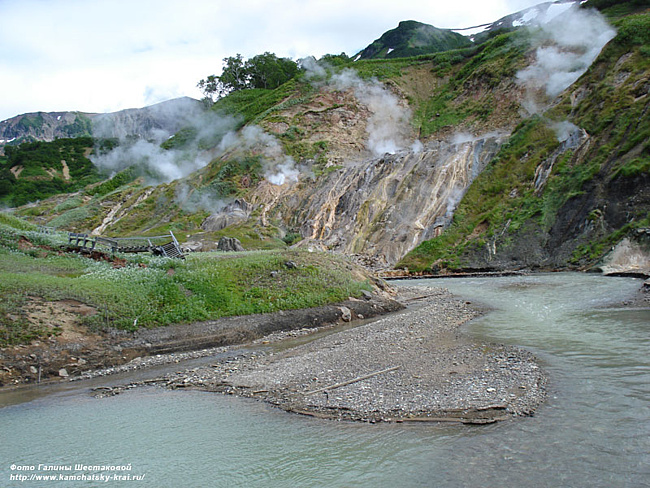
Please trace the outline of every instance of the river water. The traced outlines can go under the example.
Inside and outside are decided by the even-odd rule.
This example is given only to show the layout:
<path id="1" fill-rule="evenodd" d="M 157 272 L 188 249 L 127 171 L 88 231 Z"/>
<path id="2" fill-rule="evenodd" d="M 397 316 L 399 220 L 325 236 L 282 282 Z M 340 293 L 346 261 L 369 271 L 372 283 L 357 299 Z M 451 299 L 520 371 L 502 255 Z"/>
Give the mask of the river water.
<path id="1" fill-rule="evenodd" d="M 89 397 L 87 384 L 48 389 L 45 396 L 27 390 L 22 404 L 12 395 L 0 394 L 0 404 L 16 403 L 0 409 L 0 486 L 46 487 L 50 486 L 237 487 L 650 487 L 650 310 L 612 307 L 632 296 L 642 283 L 638 280 L 577 274 L 557 274 L 520 277 L 407 281 L 408 285 L 442 286 L 471 302 L 487 304 L 494 310 L 467 325 L 463 331 L 481 341 L 517 344 L 535 353 L 550 377 L 548 401 L 530 418 L 484 426 L 382 424 L 372 425 L 319 420 L 282 412 L 255 401 L 201 392 L 164 391 L 153 388 L 129 391 L 115 397 L 100 399 Z M 131 480 L 112 478 L 109 482 L 72 480 L 66 476 L 131 475 Z M 127 467 L 128 471 L 75 470 L 75 465 Z M 15 480 L 17 474 L 29 477 L 46 475 L 64 478 L 57 481 Z M 73 471 L 47 470 L 38 464 L 69 468 Z M 12 465 L 28 468 L 12 471 Z"/>

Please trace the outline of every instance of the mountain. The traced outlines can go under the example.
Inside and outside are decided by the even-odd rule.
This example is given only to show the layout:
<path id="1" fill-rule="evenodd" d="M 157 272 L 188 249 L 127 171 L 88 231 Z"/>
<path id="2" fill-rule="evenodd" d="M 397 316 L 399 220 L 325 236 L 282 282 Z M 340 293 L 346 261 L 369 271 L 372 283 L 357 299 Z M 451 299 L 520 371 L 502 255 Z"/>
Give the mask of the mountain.
<path id="1" fill-rule="evenodd" d="M 649 91 L 650 15 L 646 2 L 589 2 L 585 7 L 602 4 L 618 34 L 605 46 L 582 76 L 554 96 L 553 103 L 520 123 L 513 132 L 509 142 L 469 189 L 455 213 L 453 223 L 440 238 L 422 243 L 397 265 L 411 270 L 440 271 L 447 269 L 483 270 L 524 269 L 585 269 L 598 264 L 607 268 L 617 260 L 625 269 L 647 274 L 650 270 L 647 257 L 650 251 L 650 145 Z M 529 73 L 550 78 L 543 70 L 518 71 L 521 80 Z M 534 94 L 529 92 L 528 97 L 539 95 L 544 88 L 542 83 Z M 603 31 L 584 29 L 596 36 Z M 548 52 L 537 48 L 538 58 Z"/>
<path id="2" fill-rule="evenodd" d="M 132 144 L 137 141 L 154 141 L 158 143 L 168 140 L 173 134 L 199 120 L 206 110 L 202 103 L 190 98 L 180 98 L 139 109 L 129 109 L 113 113 L 101 114 L 92 114 L 76 112 L 41 112 L 21 115 L 0 123 L 0 163 L 0 203 L 9 206 L 18 206 L 32 201 L 44 199 L 56 194 L 73 192 L 103 180 L 121 168 L 103 167 L 93 163 L 90 158 L 96 159 L 99 154 L 121 142 Z M 98 145 L 98 140 L 108 140 Z"/>
<path id="3" fill-rule="evenodd" d="M 354 60 L 399 58 L 440 52 L 470 46 L 471 42 L 467 37 L 447 29 L 440 29 L 430 25 L 410 20 L 400 22 L 397 28 L 388 31 L 355 56 Z"/>
<path id="4" fill-rule="evenodd" d="M 650 12 L 629 2 L 606 1 L 602 16 L 589 9 L 593 2 L 565 9 L 551 25 L 540 23 L 534 32 L 516 25 L 465 48 L 407 58 L 358 60 L 337 67 L 317 66 L 274 90 L 245 90 L 232 93 L 213 104 L 210 127 L 222 127 L 209 144 L 194 146 L 180 133 L 159 149 L 115 152 L 111 162 L 146 167 L 146 178 L 132 183 L 124 174 L 77 195 L 73 209 L 64 195 L 16 210 L 19 214 L 59 228 L 113 236 L 158 235 L 172 229 L 191 249 L 212 249 L 221 236 L 237 237 L 248 250 L 292 245 L 326 249 L 352 256 L 372 266 L 430 273 L 469 270 L 554 269 L 587 269 L 598 264 L 617 245 L 642 250 L 650 223 L 650 128 L 648 86 L 650 75 Z M 228 124 L 225 114 L 236 115 L 243 124 Z M 565 36 L 567 25 L 575 35 Z"/>
<path id="5" fill-rule="evenodd" d="M 522 27 L 533 26 L 542 22 L 546 22 L 560 15 L 575 4 L 579 4 L 581 0 L 560 0 L 553 2 L 545 2 L 501 18 L 496 21 L 476 26 L 458 29 L 442 29 L 412 20 L 400 22 L 397 28 L 388 31 L 352 58 L 357 60 L 370 59 L 383 59 L 407 57 L 442 52 L 457 49 L 466 48 L 474 44 L 479 44 L 500 33 L 507 32 Z"/>
<path id="6" fill-rule="evenodd" d="M 103 114 L 96 114 L 91 117 L 92 125 L 92 136 L 98 138 L 115 138 L 122 139 L 132 136 L 144 139 L 156 138 L 160 137 L 160 132 L 165 133 L 167 137 L 175 133 L 187 125 L 188 121 L 194 119 L 204 111 L 204 105 L 200 101 L 187 97 L 182 97 L 142 108 L 136 109 L 128 109 L 116 112 Z"/>
<path id="7" fill-rule="evenodd" d="M 494 22 L 483 25 L 455 31 L 461 33 L 466 33 L 475 43 L 480 43 L 493 36 L 500 33 L 523 27 L 535 26 L 545 22 L 548 22 L 561 15 L 576 4 L 580 4 L 582 0 L 557 0 L 559 1 L 541 3 L 534 6 L 512 14 L 505 16 Z"/>
<path id="8" fill-rule="evenodd" d="M 79 112 L 38 112 L 23 114 L 0 122 L 0 152 L 5 145 L 18 145 L 23 142 L 44 141 L 52 141 L 58 138 L 69 138 L 87 136 L 92 135 L 92 127 L 91 118 L 97 115 Z"/>
<path id="9" fill-rule="evenodd" d="M 156 132 L 161 130 L 171 135 L 181 129 L 187 118 L 202 110 L 202 103 L 186 96 L 139 109 L 130 109 L 104 114 L 77 112 L 39 112 L 23 114 L 0 122 L 0 155 L 5 145 L 17 145 L 23 142 L 50 141 L 61 138 L 71 138 L 87 136 L 106 138 L 123 138 L 129 136 L 148 138 L 154 136 Z"/>

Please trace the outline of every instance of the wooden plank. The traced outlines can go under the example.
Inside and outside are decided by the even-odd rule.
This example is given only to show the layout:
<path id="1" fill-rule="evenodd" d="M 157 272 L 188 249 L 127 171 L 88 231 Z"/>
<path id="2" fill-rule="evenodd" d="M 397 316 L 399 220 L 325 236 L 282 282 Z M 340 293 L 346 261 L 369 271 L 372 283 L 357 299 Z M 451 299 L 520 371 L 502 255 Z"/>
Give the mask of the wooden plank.
<path id="1" fill-rule="evenodd" d="M 371 373 L 361 376 L 355 378 L 344 382 L 333 384 L 316 390 L 308 391 L 302 395 L 307 396 L 327 390 L 331 390 L 352 384 L 382 374 L 390 372 L 396 370 L 400 368 L 400 366 L 393 367 Z"/>

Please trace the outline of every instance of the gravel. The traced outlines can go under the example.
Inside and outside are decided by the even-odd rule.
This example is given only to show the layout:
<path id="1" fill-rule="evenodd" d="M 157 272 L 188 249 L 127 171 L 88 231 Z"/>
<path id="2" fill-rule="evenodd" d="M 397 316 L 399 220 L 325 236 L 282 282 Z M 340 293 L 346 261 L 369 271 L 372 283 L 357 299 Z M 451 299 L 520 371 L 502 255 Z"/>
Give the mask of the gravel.
<path id="1" fill-rule="evenodd" d="M 289 340 L 297 343 L 296 337 L 311 336 L 314 329 L 277 333 L 258 341 L 259 350 L 220 360 L 208 366 L 171 374 L 146 382 L 173 388 L 193 388 L 257 398 L 289 411 L 325 418 L 373 422 L 442 421 L 470 423 L 489 423 L 532 414 L 546 396 L 546 377 L 533 355 L 517 347 L 476 342 L 460 331 L 462 324 L 480 315 L 481 311 L 458 299 L 443 289 L 402 287 L 399 300 L 408 305 L 407 311 L 391 314 L 366 324 L 325 335 L 321 333 L 316 339 L 297 345 L 282 346 Z M 98 391 L 97 395 L 115 394 L 136 384 Z"/>

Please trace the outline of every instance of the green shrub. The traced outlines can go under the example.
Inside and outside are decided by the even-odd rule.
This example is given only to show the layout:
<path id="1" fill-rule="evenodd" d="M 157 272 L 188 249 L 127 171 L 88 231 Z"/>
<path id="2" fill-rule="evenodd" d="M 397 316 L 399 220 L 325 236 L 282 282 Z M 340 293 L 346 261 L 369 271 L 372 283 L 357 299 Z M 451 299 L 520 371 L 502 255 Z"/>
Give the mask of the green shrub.
<path id="1" fill-rule="evenodd" d="M 86 189 L 85 193 L 92 196 L 101 197 L 106 195 L 125 185 L 134 181 L 137 177 L 137 173 L 135 167 L 129 167 L 116 174 L 111 178 L 98 185 Z"/>
<path id="2" fill-rule="evenodd" d="M 646 45 L 650 44 L 650 14 L 639 14 L 629 16 L 622 19 L 617 23 L 618 34 L 615 41 L 620 44 L 631 45 Z"/>
<path id="3" fill-rule="evenodd" d="M 200 253 L 188 256 L 185 261 L 158 258 L 147 255 L 123 255 L 129 265 L 115 269 L 110 263 L 93 261 L 74 254 L 60 254 L 37 247 L 34 252 L 19 250 L 16 245 L 5 246 L 20 237 L 21 231 L 7 225 L 0 225 L 0 346 L 23 343 L 52 333 L 52 327 L 36 328 L 24 319 L 21 310 L 26 296 L 40 297 L 48 301 L 68 299 L 78 300 L 97 309 L 99 313 L 84 318 L 82 323 L 95 329 L 114 327 L 127 330 L 212 319 L 224 316 L 271 312 L 279 310 L 312 307 L 343 300 L 350 296 L 359 296 L 368 285 L 353 278 L 345 261 L 325 254 L 290 251 L 257 252 L 236 254 Z M 21 225 L 17 219 L 2 217 L 3 221 Z M 285 266 L 286 261 L 296 262 L 296 267 Z M 29 234 L 33 244 L 36 236 Z"/>

